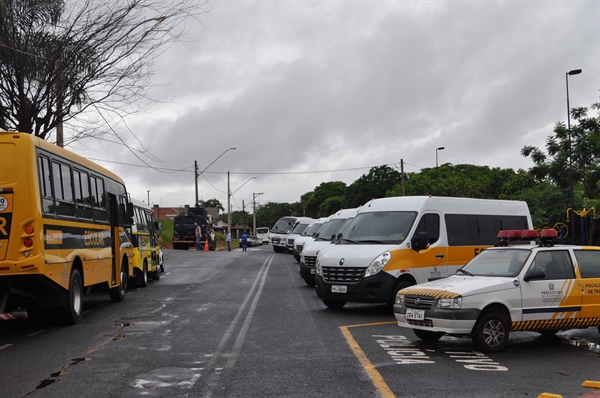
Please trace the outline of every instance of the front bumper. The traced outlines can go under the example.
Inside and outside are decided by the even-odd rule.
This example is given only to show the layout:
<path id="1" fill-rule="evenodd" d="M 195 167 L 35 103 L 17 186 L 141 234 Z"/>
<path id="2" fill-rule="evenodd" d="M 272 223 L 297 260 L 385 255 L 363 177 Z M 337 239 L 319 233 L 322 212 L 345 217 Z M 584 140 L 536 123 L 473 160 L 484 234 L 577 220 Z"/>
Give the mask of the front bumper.
<path id="1" fill-rule="evenodd" d="M 473 308 L 459 309 L 444 309 L 432 308 L 424 310 L 425 314 L 424 320 L 410 320 L 405 317 L 407 308 L 400 304 L 394 304 L 394 314 L 399 326 L 412 329 L 417 329 L 435 332 L 443 332 L 449 334 L 466 335 L 471 333 L 482 310 Z"/>
<path id="2" fill-rule="evenodd" d="M 391 298 L 393 288 L 397 278 L 385 272 L 380 272 L 375 275 L 367 277 L 362 277 L 356 282 L 344 282 L 343 280 L 333 281 L 328 281 L 324 280 L 323 275 L 316 275 L 315 281 L 317 294 L 320 299 L 327 300 L 353 302 L 376 303 L 387 303 Z M 334 285 L 338 285 L 347 286 L 347 293 L 332 293 L 330 288 Z M 361 268 L 363 273 L 366 268 Z"/>

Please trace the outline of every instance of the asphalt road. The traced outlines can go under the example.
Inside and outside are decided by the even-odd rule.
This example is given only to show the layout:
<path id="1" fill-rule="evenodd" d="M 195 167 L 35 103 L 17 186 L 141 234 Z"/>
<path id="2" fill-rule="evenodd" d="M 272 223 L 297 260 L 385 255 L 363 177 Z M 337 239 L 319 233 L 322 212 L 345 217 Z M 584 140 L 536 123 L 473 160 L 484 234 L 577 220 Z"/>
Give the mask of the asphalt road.
<path id="1" fill-rule="evenodd" d="M 84 320 L 77 326 L 64 326 L 49 319 L 0 322 L 0 397 L 257 397 L 537 397 L 543 393 L 561 394 L 564 398 L 596 394 L 600 391 L 580 385 L 587 380 L 600 381 L 600 350 L 589 349 L 600 344 L 600 334 L 596 328 L 563 332 L 552 338 L 544 338 L 535 333 L 512 333 L 509 348 L 501 353 L 484 355 L 474 350 L 470 340 L 445 337 L 434 344 L 421 342 L 409 331 L 399 328 L 385 306 L 350 304 L 338 311 L 327 309 L 300 277 L 298 265 L 291 255 L 274 253 L 269 246 L 230 252 L 165 251 L 166 268 L 161 279 L 144 288 L 130 288 L 124 302 L 111 304 L 107 293 L 86 296 Z"/>

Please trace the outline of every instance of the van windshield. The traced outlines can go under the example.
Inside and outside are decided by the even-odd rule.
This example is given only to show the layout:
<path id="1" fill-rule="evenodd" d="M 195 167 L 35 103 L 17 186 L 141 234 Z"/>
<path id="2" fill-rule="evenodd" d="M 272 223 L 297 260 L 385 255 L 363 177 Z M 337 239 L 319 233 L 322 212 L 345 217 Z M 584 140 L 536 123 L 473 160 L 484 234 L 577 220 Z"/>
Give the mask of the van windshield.
<path id="1" fill-rule="evenodd" d="M 339 230 L 343 223 L 344 223 L 345 219 L 333 219 L 328 222 L 322 229 L 319 234 L 318 240 L 331 241 L 333 237 Z"/>
<path id="2" fill-rule="evenodd" d="M 289 234 L 295 221 L 295 219 L 288 218 L 286 219 L 282 219 L 278 220 L 271 230 L 272 233 L 287 234 Z"/>
<path id="3" fill-rule="evenodd" d="M 318 232 L 321 227 L 323 224 L 324 223 L 319 223 L 315 222 L 315 223 L 309 225 L 309 227 L 300 235 L 303 236 L 313 236 L 314 233 Z"/>
<path id="4" fill-rule="evenodd" d="M 417 216 L 417 212 L 407 212 L 383 211 L 381 212 L 359 213 L 345 231 L 341 239 L 340 244 L 400 244 L 405 240 Z"/>
<path id="5" fill-rule="evenodd" d="M 297 223 L 291 232 L 292 234 L 296 234 L 300 235 L 301 234 L 306 230 L 309 225 L 308 223 Z"/>

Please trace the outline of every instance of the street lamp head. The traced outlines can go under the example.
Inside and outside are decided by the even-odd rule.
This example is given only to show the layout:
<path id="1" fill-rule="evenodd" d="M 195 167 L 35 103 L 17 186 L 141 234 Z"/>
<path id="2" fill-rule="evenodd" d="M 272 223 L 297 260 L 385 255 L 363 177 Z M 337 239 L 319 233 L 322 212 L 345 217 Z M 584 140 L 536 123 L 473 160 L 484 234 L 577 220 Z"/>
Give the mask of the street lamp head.
<path id="1" fill-rule="evenodd" d="M 582 69 L 574 69 L 576 70 L 572 70 L 566 73 L 569 75 L 576 75 L 582 73 Z"/>
<path id="2" fill-rule="evenodd" d="M 231 150 L 236 150 L 237 148 L 237 146 L 234 146 L 229 149 Z"/>
<path id="3" fill-rule="evenodd" d="M 446 148 L 442 147 L 438 147 L 438 148 L 435 149 L 437 150 L 443 150 Z"/>

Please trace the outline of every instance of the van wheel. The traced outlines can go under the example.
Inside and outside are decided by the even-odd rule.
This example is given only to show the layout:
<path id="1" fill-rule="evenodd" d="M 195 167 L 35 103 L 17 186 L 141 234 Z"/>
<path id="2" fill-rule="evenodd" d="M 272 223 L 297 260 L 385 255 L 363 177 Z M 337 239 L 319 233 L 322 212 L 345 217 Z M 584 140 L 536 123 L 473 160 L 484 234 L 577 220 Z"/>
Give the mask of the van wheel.
<path id="1" fill-rule="evenodd" d="M 434 342 L 439 340 L 440 338 L 444 336 L 445 332 L 438 332 L 428 331 L 417 329 L 413 329 L 414 334 L 420 339 L 424 341 L 430 342 Z"/>
<path id="2" fill-rule="evenodd" d="M 304 278 L 305 283 L 309 286 L 314 287 L 315 287 L 315 280 L 310 278 Z"/>
<path id="3" fill-rule="evenodd" d="M 160 279 L 161 275 L 160 276 L 161 272 L 160 267 L 158 264 L 156 267 L 156 271 L 151 273 L 151 276 L 153 280 L 158 281 Z"/>
<path id="4" fill-rule="evenodd" d="M 119 286 L 110 289 L 109 294 L 112 302 L 119 302 L 124 301 L 127 288 L 127 281 L 128 279 L 125 270 L 126 265 L 124 263 L 121 268 L 121 277 Z"/>
<path id="5" fill-rule="evenodd" d="M 80 273 L 76 268 L 73 268 L 70 276 L 69 291 L 64 292 L 66 299 L 66 305 L 59 309 L 60 318 L 67 324 L 75 324 L 79 323 L 82 317 L 83 299 L 83 285 Z"/>
<path id="6" fill-rule="evenodd" d="M 335 309 L 335 310 L 343 308 L 346 304 L 346 302 L 344 301 L 324 300 L 323 301 L 323 302 L 328 308 Z"/>
<path id="7" fill-rule="evenodd" d="M 509 332 L 508 323 L 503 315 L 492 312 L 484 315 L 482 317 L 476 324 L 472 332 L 472 340 L 475 346 L 483 352 L 498 352 L 502 350 L 507 346 L 509 339 Z"/>

